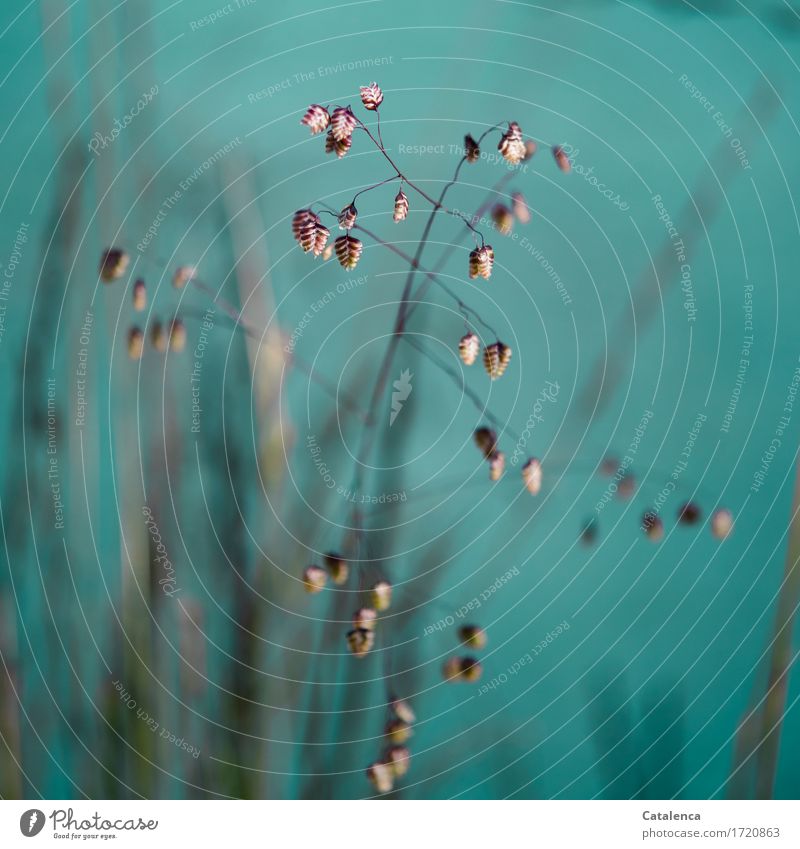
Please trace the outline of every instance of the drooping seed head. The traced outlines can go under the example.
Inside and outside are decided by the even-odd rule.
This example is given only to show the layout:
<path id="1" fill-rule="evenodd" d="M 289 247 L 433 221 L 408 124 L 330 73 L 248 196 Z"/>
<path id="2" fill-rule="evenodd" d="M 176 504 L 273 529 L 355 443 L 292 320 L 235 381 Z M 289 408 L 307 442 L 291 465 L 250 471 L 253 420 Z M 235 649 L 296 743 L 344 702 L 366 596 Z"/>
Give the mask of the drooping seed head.
<path id="1" fill-rule="evenodd" d="M 309 106 L 307 111 L 301 120 L 301 124 L 309 127 L 312 135 L 315 135 L 327 129 L 331 121 L 330 114 L 326 108 L 317 104 L 313 104 Z"/>
<path id="2" fill-rule="evenodd" d="M 130 261 L 129 255 L 122 249 L 113 247 L 106 250 L 101 254 L 101 258 L 99 266 L 99 273 L 101 278 L 104 282 L 109 283 L 121 277 L 126 271 Z"/>
<path id="3" fill-rule="evenodd" d="M 314 236 L 314 243 L 312 249 L 313 255 L 316 257 L 320 256 L 324 251 L 330 235 L 330 232 L 321 222 L 316 225 Z"/>
<path id="4" fill-rule="evenodd" d="M 349 567 L 347 561 L 340 555 L 330 552 L 324 555 L 324 564 L 333 582 L 338 585 L 344 584 L 347 580 L 349 573 Z"/>
<path id="5" fill-rule="evenodd" d="M 384 732 L 386 737 L 394 744 L 402 744 L 408 741 L 412 734 L 411 726 L 402 720 L 395 719 L 388 722 Z"/>
<path id="6" fill-rule="evenodd" d="M 362 242 L 356 238 L 347 234 L 336 239 L 334 245 L 338 261 L 345 269 L 350 270 L 355 268 L 361 255 L 363 248 Z"/>
<path id="7" fill-rule="evenodd" d="M 723 540 L 727 538 L 733 530 L 734 524 L 733 516 L 730 510 L 724 508 L 720 508 L 713 513 L 711 519 L 711 528 L 712 534 L 716 539 Z"/>
<path id="8" fill-rule="evenodd" d="M 351 146 L 352 142 L 352 136 L 347 136 L 341 139 L 336 139 L 330 129 L 326 135 L 325 146 L 326 153 L 335 153 L 338 158 L 342 158 L 347 153 Z"/>
<path id="9" fill-rule="evenodd" d="M 557 145 L 552 148 L 553 155 L 556 163 L 560 170 L 565 173 L 569 173 L 571 171 L 572 165 L 567 154 L 561 146 Z"/>
<path id="10" fill-rule="evenodd" d="M 398 779 L 403 777 L 408 771 L 410 763 L 410 753 L 409 749 L 403 746 L 393 746 L 386 751 L 385 758 L 385 762 L 391 769 L 394 778 Z"/>
<path id="11" fill-rule="evenodd" d="M 464 140 L 465 158 L 468 163 L 475 163 L 480 157 L 480 149 L 478 144 L 471 134 L 466 134 Z"/>
<path id="12" fill-rule="evenodd" d="M 146 286 L 143 279 L 139 278 L 134 284 L 132 294 L 133 306 L 135 311 L 142 311 L 146 308 L 147 298 Z"/>
<path id="13" fill-rule="evenodd" d="M 170 321 L 168 329 L 169 343 L 170 350 L 177 352 L 183 351 L 185 347 L 187 334 L 185 326 L 179 317 Z"/>
<path id="14" fill-rule="evenodd" d="M 392 586 L 387 580 L 380 580 L 373 585 L 371 592 L 371 597 L 372 607 L 377 611 L 382 612 L 386 610 L 390 607 L 392 595 Z"/>
<path id="15" fill-rule="evenodd" d="M 526 147 L 523 141 L 520 125 L 515 122 L 510 122 L 506 131 L 502 136 L 498 145 L 498 149 L 505 160 L 511 164 L 515 165 L 522 161 L 526 154 Z"/>
<path id="16" fill-rule="evenodd" d="M 500 378 L 504 373 L 509 363 L 512 356 L 512 349 L 501 342 L 498 341 L 485 347 L 483 357 L 485 370 L 492 380 Z"/>
<path id="17" fill-rule="evenodd" d="M 317 215 L 310 209 L 301 209 L 296 211 L 293 217 L 292 224 L 293 236 L 298 243 L 305 252 L 309 252 L 315 249 L 317 242 L 317 229 L 322 226 L 321 221 Z"/>
<path id="18" fill-rule="evenodd" d="M 467 366 L 471 366 L 475 361 L 480 351 L 480 341 L 478 336 L 473 332 L 469 332 L 460 339 L 459 344 L 459 355 L 463 363 Z"/>
<path id="19" fill-rule="evenodd" d="M 522 466 L 522 476 L 524 484 L 528 491 L 532 495 L 538 495 L 541 489 L 542 481 L 542 465 L 538 458 L 531 458 Z"/>
<path id="20" fill-rule="evenodd" d="M 522 193 L 520 192 L 514 192 L 512 195 L 512 208 L 514 216 L 522 223 L 525 224 L 529 223 L 531 219 L 531 214 L 530 209 Z"/>
<path id="21" fill-rule="evenodd" d="M 338 217 L 339 230 L 350 230 L 356 223 L 358 211 L 354 204 L 351 204 L 341 210 Z"/>
<path id="22" fill-rule="evenodd" d="M 347 641 L 350 652 L 357 658 L 363 658 L 371 650 L 374 645 L 375 635 L 374 631 L 366 628 L 355 628 L 347 633 Z"/>
<path id="23" fill-rule="evenodd" d="M 374 787 L 376 791 L 381 794 L 389 793 L 393 788 L 395 771 L 393 767 L 383 762 L 375 762 L 368 767 L 366 771 L 367 777 Z"/>
<path id="24" fill-rule="evenodd" d="M 485 459 L 489 459 L 496 450 L 497 442 L 497 434 L 493 429 L 486 427 L 478 427 L 474 433 L 474 439 L 475 443 L 482 453 Z"/>
<path id="25" fill-rule="evenodd" d="M 494 253 L 491 245 L 485 245 L 481 247 L 473 249 L 469 255 L 469 275 L 471 279 L 480 276 L 488 280 L 491 275 L 494 259 Z"/>
<path id="26" fill-rule="evenodd" d="M 648 539 L 654 542 L 660 541 L 663 537 L 664 533 L 664 528 L 662 520 L 653 511 L 647 511 L 642 518 L 642 528 Z"/>
<path id="27" fill-rule="evenodd" d="M 396 196 L 394 200 L 394 209 L 393 218 L 396 223 L 405 220 L 408 214 L 409 208 L 409 203 L 407 197 L 401 188 Z"/>
<path id="28" fill-rule="evenodd" d="M 510 235 L 512 231 L 514 218 L 511 210 L 502 203 L 494 204 L 491 215 L 496 228 L 501 235 Z"/>
<path id="29" fill-rule="evenodd" d="M 488 640 L 485 630 L 476 625 L 465 625 L 460 628 L 458 633 L 460 642 L 469 647 L 478 650 L 482 650 L 487 644 Z"/>
<path id="30" fill-rule="evenodd" d="M 324 588 L 327 582 L 327 575 L 324 569 L 314 565 L 311 565 L 304 570 L 303 575 L 303 582 L 304 588 L 308 593 L 315 594 L 321 592 Z"/>
<path id="31" fill-rule="evenodd" d="M 502 476 L 505 470 L 505 454 L 501 451 L 496 451 L 489 459 L 489 466 L 490 480 L 494 482 L 498 481 Z"/>
<path id="32" fill-rule="evenodd" d="M 332 112 L 330 130 L 334 139 L 338 141 L 343 141 L 351 136 L 357 124 L 357 120 L 350 107 L 338 107 Z"/>
<path id="33" fill-rule="evenodd" d="M 482 667 L 479 661 L 475 658 L 468 656 L 463 657 L 455 657 L 451 658 L 444 664 L 443 673 L 445 680 L 452 681 L 462 681 L 473 682 L 480 679 L 482 672 Z"/>
<path id="34" fill-rule="evenodd" d="M 172 278 L 172 284 L 177 289 L 181 289 L 196 276 L 197 270 L 195 266 L 189 265 L 185 265 L 183 266 L 179 266 L 175 271 Z"/>
<path id="35" fill-rule="evenodd" d="M 134 360 L 138 360 L 142 357 L 144 345 L 144 334 L 140 328 L 134 326 L 129 329 L 127 345 L 128 353 L 129 357 Z"/>
<path id="36" fill-rule="evenodd" d="M 374 609 L 364 607 L 356 611 L 353 616 L 353 625 L 355 629 L 374 630 L 377 619 L 377 614 Z"/>
<path id="37" fill-rule="evenodd" d="M 374 80 L 370 85 L 360 87 L 360 94 L 363 105 L 367 110 L 376 111 L 383 101 L 383 92 Z"/>
<path id="38" fill-rule="evenodd" d="M 694 525 L 701 519 L 701 509 L 695 502 L 688 502 L 679 507 L 677 516 L 679 524 L 686 525 Z"/>
<path id="39" fill-rule="evenodd" d="M 168 336 L 166 330 L 160 321 L 155 320 L 151 328 L 151 342 L 156 351 L 163 352 L 168 348 Z"/>
<path id="40" fill-rule="evenodd" d="M 410 725 L 416 721 L 416 716 L 408 701 L 403 699 L 393 698 L 390 702 L 390 707 L 395 717 L 405 722 Z"/>

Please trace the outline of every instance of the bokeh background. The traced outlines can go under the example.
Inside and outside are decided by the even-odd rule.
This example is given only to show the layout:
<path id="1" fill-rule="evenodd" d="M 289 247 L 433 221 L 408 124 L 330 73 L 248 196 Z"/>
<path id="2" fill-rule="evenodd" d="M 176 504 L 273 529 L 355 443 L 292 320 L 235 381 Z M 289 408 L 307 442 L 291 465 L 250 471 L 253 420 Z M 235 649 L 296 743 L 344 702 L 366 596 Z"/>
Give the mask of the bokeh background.
<path id="1" fill-rule="evenodd" d="M 797 213 L 800 8 L 791 0 L 504 2 L 469 0 L 337 3 L 194 0 L 95 3 L 15 0 L 0 7 L 2 93 L 2 417 L 0 621 L 0 792 L 5 797 L 358 798 L 375 794 L 363 771 L 381 753 L 388 693 L 409 698 L 416 712 L 411 769 L 391 795 L 403 798 L 711 798 L 798 794 L 798 677 L 787 674 L 799 643 L 791 631 L 798 598 L 789 545 L 800 408 L 794 407 L 798 362 Z M 506 237 L 481 224 L 497 255 L 491 281 L 467 279 L 469 240 L 460 222 L 439 214 L 421 262 L 430 269 L 448 249 L 441 279 L 515 351 L 507 373 L 495 383 L 454 356 L 465 323 L 453 299 L 433 284 L 408 323 L 418 346 L 400 342 L 386 392 L 366 411 L 408 270 L 402 258 L 369 238 L 356 271 L 302 254 L 291 238 L 291 215 L 314 202 L 342 208 L 357 190 L 392 173 L 361 132 L 344 160 L 334 161 L 299 122 L 308 103 L 357 103 L 358 87 L 375 79 L 383 87 L 382 137 L 400 169 L 436 195 L 457 165 L 463 135 L 516 119 L 540 151 L 515 173 L 489 156 L 464 169 L 447 202 L 464 213 L 522 190 L 534 217 Z M 543 458 L 543 493 L 527 495 L 515 467 L 492 485 L 471 433 L 494 415 L 508 459 L 548 380 L 560 387 L 527 435 L 523 453 Z M 416 249 L 429 209 L 413 191 L 408 221 L 392 223 L 393 183 L 359 198 L 360 223 L 408 254 Z M 367 659 L 349 656 L 344 635 L 363 588 L 380 575 L 394 584 L 394 600 Z M 458 651 L 456 628 L 469 621 L 487 629 L 481 683 L 444 683 L 440 667 Z M 127 357 L 127 334 L 178 314 L 187 328 L 186 350 Z M 299 581 L 303 568 L 329 549 L 342 549 L 355 562 L 349 583 L 309 597 Z M 636 493 L 604 503 L 603 459 L 624 457 L 646 418 L 631 464 Z M 357 480 L 364 503 L 358 540 L 350 495 L 367 411 L 374 415 L 374 451 Z M 109 286 L 99 281 L 98 258 L 112 244 L 131 254 L 129 272 Z M 641 534 L 641 515 L 677 477 L 659 505 L 666 536 L 656 545 Z M 390 429 L 391 383 L 408 368 L 413 391 Z M 722 543 L 709 533 L 708 516 L 722 506 L 735 514 L 734 533 Z M 703 510 L 699 525 L 678 527 L 675 512 L 690 498 Z M 171 276 L 181 264 L 197 265 L 199 282 L 177 290 Z M 136 314 L 130 292 L 136 277 L 147 281 L 148 308 Z M 574 170 L 561 174 L 548 150 L 568 144 Z M 149 510 L 174 571 L 167 573 L 142 510 Z M 232 322 L 225 305 L 241 309 L 246 331 Z M 588 546 L 580 531 L 591 519 L 597 537 Z"/>

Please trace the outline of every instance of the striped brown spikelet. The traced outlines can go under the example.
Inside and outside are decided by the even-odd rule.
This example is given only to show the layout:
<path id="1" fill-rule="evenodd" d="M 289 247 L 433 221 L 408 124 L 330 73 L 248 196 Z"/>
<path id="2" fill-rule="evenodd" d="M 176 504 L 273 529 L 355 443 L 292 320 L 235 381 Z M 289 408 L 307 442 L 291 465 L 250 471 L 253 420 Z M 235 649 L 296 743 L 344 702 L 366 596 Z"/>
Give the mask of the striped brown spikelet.
<path id="1" fill-rule="evenodd" d="M 343 230 L 350 230 L 356 223 L 358 211 L 354 204 L 351 204 L 341 210 L 338 217 L 339 228 Z"/>
<path id="2" fill-rule="evenodd" d="M 324 252 L 330 233 L 328 229 L 320 223 L 316 226 L 313 250 L 314 257 L 319 256 Z"/>
<path id="3" fill-rule="evenodd" d="M 168 344 L 168 337 L 165 329 L 161 322 L 156 320 L 153 324 L 151 330 L 151 341 L 155 349 L 160 352 L 164 352 L 167 348 Z"/>
<path id="4" fill-rule="evenodd" d="M 309 106 L 307 111 L 301 120 L 301 124 L 309 127 L 312 135 L 315 135 L 327 129 L 331 121 L 330 114 L 326 108 L 317 104 L 313 104 Z"/>
<path id="5" fill-rule="evenodd" d="M 458 637 L 461 642 L 472 649 L 481 650 L 486 647 L 488 640 L 485 630 L 479 626 L 475 625 L 464 625 L 459 630 Z"/>
<path id="6" fill-rule="evenodd" d="M 175 352 L 180 352 L 184 350 L 186 343 L 187 334 L 185 325 L 180 318 L 174 318 L 169 325 L 169 349 Z"/>
<path id="7" fill-rule="evenodd" d="M 337 107 L 332 113 L 330 131 L 335 140 L 341 141 L 351 136 L 357 124 L 357 120 L 350 107 Z"/>
<path id="8" fill-rule="evenodd" d="M 502 476 L 505 470 L 505 454 L 501 451 L 495 451 L 489 459 L 489 468 L 490 480 L 494 482 L 498 481 Z"/>
<path id="9" fill-rule="evenodd" d="M 144 345 L 144 335 L 140 328 L 136 327 L 131 327 L 128 334 L 128 340 L 127 345 L 129 357 L 134 360 L 138 360 L 142 357 Z"/>
<path id="10" fill-rule="evenodd" d="M 355 629 L 359 629 L 374 630 L 377 618 L 377 614 L 374 609 L 365 607 L 358 610 L 353 614 L 353 625 Z"/>
<path id="11" fill-rule="evenodd" d="M 395 771 L 391 765 L 383 762 L 376 762 L 367 767 L 366 774 L 368 779 L 375 789 L 377 793 L 382 794 L 390 793 L 393 788 Z"/>
<path id="12" fill-rule="evenodd" d="M 410 753 L 409 749 L 403 746 L 393 746 L 386 751 L 385 758 L 385 763 L 391 768 L 394 778 L 402 778 L 408 771 L 410 759 Z"/>
<path id="13" fill-rule="evenodd" d="M 512 210 L 514 215 L 521 223 L 526 224 L 530 222 L 531 218 L 531 214 L 530 209 L 522 193 L 520 192 L 514 192 L 512 195 Z"/>
<path id="14" fill-rule="evenodd" d="M 471 134 L 466 134 L 464 140 L 465 158 L 468 163 L 475 163 L 480 157 L 480 149 L 478 144 Z"/>
<path id="15" fill-rule="evenodd" d="M 371 650 L 374 645 L 375 637 L 374 631 L 367 629 L 357 628 L 347 632 L 347 639 L 348 647 L 351 653 L 358 658 L 362 658 Z"/>
<path id="16" fill-rule="evenodd" d="M 505 345 L 502 342 L 498 341 L 489 345 L 485 348 L 483 357 L 485 370 L 492 380 L 500 378 L 505 371 L 510 361 L 512 354 L 511 348 Z"/>
<path id="17" fill-rule="evenodd" d="M 335 153 L 338 158 L 342 158 L 347 153 L 351 146 L 352 142 L 352 136 L 347 136 L 342 139 L 336 139 L 331 130 L 329 130 L 325 142 L 325 149 L 326 153 Z"/>
<path id="18" fill-rule="evenodd" d="M 317 229 L 322 226 L 319 218 L 311 209 L 301 209 L 296 212 L 293 217 L 292 227 L 294 237 L 303 250 L 307 252 L 314 250 L 317 240 Z"/>
<path id="19" fill-rule="evenodd" d="M 567 154 L 562 147 L 557 145 L 552 148 L 553 155 L 556 163 L 560 170 L 565 173 L 569 173 L 571 171 L 572 165 Z"/>
<path id="20" fill-rule="evenodd" d="M 460 339 L 459 344 L 459 355 L 463 363 L 467 366 L 471 366 L 475 361 L 480 351 L 480 341 L 478 336 L 473 332 L 469 332 Z"/>
<path id="21" fill-rule="evenodd" d="M 363 105 L 367 110 L 376 111 L 383 101 L 383 92 L 375 81 L 368 85 L 360 87 L 360 94 Z"/>
<path id="22" fill-rule="evenodd" d="M 355 268 L 359 260 L 363 247 L 362 241 L 348 234 L 337 238 L 334 244 L 336 254 L 339 262 L 345 269 L 350 270 Z"/>
<path id="23" fill-rule="evenodd" d="M 327 575 L 325 571 L 318 566 L 312 565 L 305 569 L 303 575 L 303 584 L 306 592 L 313 594 L 321 592 L 327 581 Z"/>
<path id="24" fill-rule="evenodd" d="M 469 275 L 471 279 L 480 276 L 488 280 L 491 275 L 494 259 L 494 253 L 493 248 L 489 245 L 483 245 L 482 247 L 472 250 L 469 255 Z"/>
<path id="25" fill-rule="evenodd" d="M 497 444 L 497 434 L 493 429 L 486 427 L 478 427 L 474 433 L 474 440 L 476 445 L 482 453 L 484 458 L 488 459 L 495 453 Z"/>
<path id="26" fill-rule="evenodd" d="M 648 538 L 654 542 L 660 541 L 663 537 L 664 533 L 664 528 L 662 520 L 653 512 L 649 511 L 644 514 L 642 521 L 642 528 Z"/>
<path id="27" fill-rule="evenodd" d="M 492 210 L 492 218 L 498 232 L 504 235 L 510 235 L 513 227 L 513 213 L 505 204 L 495 204 Z"/>
<path id="28" fill-rule="evenodd" d="M 526 147 L 523 141 L 520 125 L 515 122 L 510 122 L 507 130 L 503 135 L 498 145 L 498 149 L 505 160 L 511 164 L 515 165 L 522 161 L 526 155 Z"/>
<path id="29" fill-rule="evenodd" d="M 394 200 L 394 211 L 393 218 L 396 223 L 402 221 L 407 217 L 409 209 L 409 204 L 408 199 L 402 189 L 400 189 Z"/>
<path id="30" fill-rule="evenodd" d="M 532 495 L 536 495 L 540 492 L 542 483 L 542 469 L 541 462 L 536 458 L 531 458 L 522 466 L 522 475 L 523 481 L 527 489 Z"/>
<path id="31" fill-rule="evenodd" d="M 337 553 L 329 552 L 324 557 L 324 564 L 333 582 L 338 585 L 344 584 L 347 580 L 349 573 L 349 567 L 347 561 Z"/>
<path id="32" fill-rule="evenodd" d="M 110 248 L 102 253 L 99 268 L 100 277 L 104 282 L 109 283 L 121 277 L 125 272 L 131 259 L 125 250 L 117 248 Z"/>
<path id="33" fill-rule="evenodd" d="M 142 311 L 145 309 L 147 302 L 147 295 L 145 281 L 140 278 L 136 280 L 133 289 L 133 306 L 135 311 Z"/>

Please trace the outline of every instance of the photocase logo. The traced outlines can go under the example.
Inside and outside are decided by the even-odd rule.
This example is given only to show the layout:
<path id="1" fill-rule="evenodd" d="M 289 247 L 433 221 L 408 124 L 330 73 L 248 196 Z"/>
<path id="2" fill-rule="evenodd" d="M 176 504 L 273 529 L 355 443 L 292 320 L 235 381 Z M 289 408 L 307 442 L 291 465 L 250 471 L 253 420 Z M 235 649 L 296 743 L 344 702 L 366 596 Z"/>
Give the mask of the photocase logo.
<path id="1" fill-rule="evenodd" d="M 45 823 L 45 815 L 40 809 L 31 809 L 24 812 L 20 819 L 20 829 L 23 835 L 30 837 L 38 835 L 43 828 Z"/>
<path id="2" fill-rule="evenodd" d="M 414 376 L 407 368 L 401 372 L 399 379 L 393 382 L 394 391 L 392 395 L 391 411 L 389 425 L 392 426 L 403 407 L 404 403 L 408 398 L 412 390 L 411 378 Z"/>

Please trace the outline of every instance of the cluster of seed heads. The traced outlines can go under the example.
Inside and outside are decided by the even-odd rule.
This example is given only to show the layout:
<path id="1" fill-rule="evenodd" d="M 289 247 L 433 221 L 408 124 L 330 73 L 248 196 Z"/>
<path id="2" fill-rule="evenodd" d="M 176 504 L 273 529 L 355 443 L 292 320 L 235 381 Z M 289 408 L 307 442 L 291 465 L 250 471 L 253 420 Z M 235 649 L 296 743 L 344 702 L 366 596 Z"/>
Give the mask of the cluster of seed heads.
<path id="1" fill-rule="evenodd" d="M 714 539 L 725 540 L 733 531 L 734 521 L 731 511 L 726 508 L 719 508 L 712 513 L 709 523 L 709 528 Z M 660 516 L 652 510 L 647 510 L 642 518 L 642 530 L 649 540 L 657 542 L 663 538 L 665 531 L 664 523 Z M 680 506 L 677 512 L 677 525 L 690 526 L 696 525 L 701 519 L 702 512 L 699 506 L 693 502 L 688 502 Z"/>
<path id="2" fill-rule="evenodd" d="M 370 764 L 366 771 L 367 777 L 379 794 L 390 793 L 394 788 L 395 781 L 403 777 L 408 771 L 410 760 L 410 751 L 405 745 L 412 735 L 412 726 L 417 718 L 407 700 L 394 698 L 389 701 L 389 717 L 384 730 L 387 746 L 381 759 Z"/>

